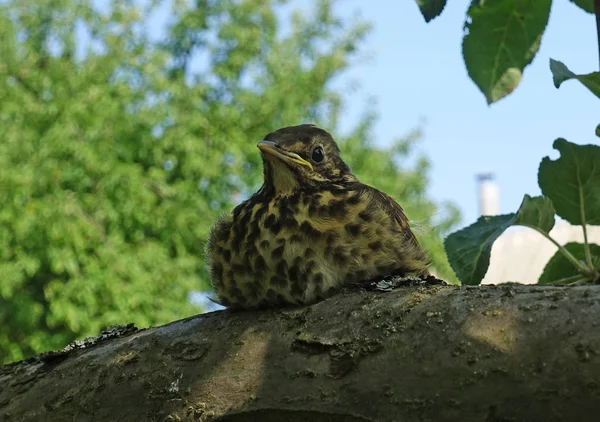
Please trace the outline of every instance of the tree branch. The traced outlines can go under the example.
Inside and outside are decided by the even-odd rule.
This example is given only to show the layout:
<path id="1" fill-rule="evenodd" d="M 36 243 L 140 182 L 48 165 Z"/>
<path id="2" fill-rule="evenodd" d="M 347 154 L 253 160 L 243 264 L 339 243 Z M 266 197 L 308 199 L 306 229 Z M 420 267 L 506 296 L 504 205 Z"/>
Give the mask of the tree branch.
<path id="1" fill-rule="evenodd" d="M 196 316 L 161 327 L 138 331 L 131 328 L 110 331 L 61 353 L 48 354 L 0 368 L 0 420 L 12 421 L 79 420 L 110 421 L 124 420 L 237 421 L 385 421 L 558 420 L 595 421 L 600 411 L 600 331 L 597 327 L 600 314 L 600 289 L 594 286 L 568 287 L 509 286 L 495 287 L 452 287 L 433 286 L 401 288 L 389 293 L 375 292 L 343 293 L 310 307 L 250 312 L 221 311 Z"/>

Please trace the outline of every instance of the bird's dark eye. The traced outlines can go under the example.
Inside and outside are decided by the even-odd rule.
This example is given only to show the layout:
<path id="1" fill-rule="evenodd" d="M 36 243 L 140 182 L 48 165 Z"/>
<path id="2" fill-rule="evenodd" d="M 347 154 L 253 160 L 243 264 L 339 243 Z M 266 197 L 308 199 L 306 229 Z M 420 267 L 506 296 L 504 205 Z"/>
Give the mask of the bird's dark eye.
<path id="1" fill-rule="evenodd" d="M 322 147 L 320 146 L 319 146 L 315 148 L 312 153 L 312 159 L 315 163 L 319 163 L 323 161 L 324 159 L 324 152 Z"/>

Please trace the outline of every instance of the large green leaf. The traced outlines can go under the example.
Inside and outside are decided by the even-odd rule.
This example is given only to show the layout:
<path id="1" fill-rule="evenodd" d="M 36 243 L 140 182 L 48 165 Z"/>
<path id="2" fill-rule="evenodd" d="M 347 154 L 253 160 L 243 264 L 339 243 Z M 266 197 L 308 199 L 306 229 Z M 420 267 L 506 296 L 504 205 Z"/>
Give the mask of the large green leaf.
<path id="1" fill-rule="evenodd" d="M 502 215 L 490 217 L 488 216 L 481 217 L 473 224 L 448 236 L 445 241 L 445 247 L 450 264 L 456 273 L 461 283 L 468 285 L 478 285 L 484 277 L 489 265 L 491 249 L 494 242 L 507 228 L 511 226 L 515 215 L 513 214 Z"/>
<path id="2" fill-rule="evenodd" d="M 415 0 L 420 9 L 421 12 L 426 22 L 430 21 L 441 14 L 446 4 L 446 0 Z"/>
<path id="3" fill-rule="evenodd" d="M 553 81 L 556 88 L 559 88 L 563 82 L 571 79 L 575 79 L 579 81 L 600 99 L 600 72 L 594 72 L 583 75 L 578 75 L 569 70 L 562 62 L 550 59 L 550 68 L 553 75 Z"/>
<path id="4" fill-rule="evenodd" d="M 548 262 L 545 267 L 543 272 L 538 281 L 539 284 L 546 284 L 569 278 L 580 274 L 578 270 L 569 261 L 561 251 L 557 251 L 554 255 Z M 581 261 L 586 261 L 584 244 L 573 242 L 563 246 L 569 252 L 577 259 Z M 594 244 L 590 244 L 590 249 L 596 268 L 600 268 L 600 245 Z"/>
<path id="5" fill-rule="evenodd" d="M 589 13 L 594 13 L 594 0 L 569 0 L 573 3 L 585 11 Z"/>
<path id="6" fill-rule="evenodd" d="M 554 143 L 553 147 L 562 154 L 557 160 L 552 160 L 548 157 L 544 158 L 540 165 L 538 175 L 538 183 L 544 195 L 551 199 L 558 215 L 573 224 L 578 225 L 588 224 L 595 225 L 600 225 L 600 146 L 592 145 L 578 145 L 559 138 Z"/>
<path id="7" fill-rule="evenodd" d="M 551 0 L 487 0 L 483 2 L 472 2 L 467 14 L 467 22 L 465 26 L 468 32 L 463 39 L 463 55 L 469 75 L 485 96 L 489 105 L 512 92 L 520 82 L 524 68 L 530 64 L 538 50 L 550 13 Z"/>
<path id="8" fill-rule="evenodd" d="M 550 200 L 544 197 L 531 197 L 526 194 L 517 213 L 489 217 L 485 216 L 479 218 L 477 222 L 466 228 L 451 234 L 445 241 L 446 250 L 450 264 L 455 271 L 462 284 L 475 285 L 480 284 L 489 266 L 490 256 L 493 243 L 508 227 L 517 225 L 529 227 L 547 235 L 554 225 L 554 209 Z"/>

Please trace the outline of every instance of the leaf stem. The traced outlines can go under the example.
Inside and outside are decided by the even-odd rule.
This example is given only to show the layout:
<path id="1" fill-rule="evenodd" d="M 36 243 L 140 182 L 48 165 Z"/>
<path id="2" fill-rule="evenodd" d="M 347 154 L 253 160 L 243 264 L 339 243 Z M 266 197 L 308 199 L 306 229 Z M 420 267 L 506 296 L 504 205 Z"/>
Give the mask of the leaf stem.
<path id="1" fill-rule="evenodd" d="M 526 226 L 532 228 L 552 242 L 556 246 L 557 246 L 560 251 L 579 271 L 581 273 L 589 277 L 593 272 L 593 268 L 588 268 L 583 264 L 576 258 L 566 249 L 555 240 L 548 234 L 537 228 L 533 226 Z"/>
<path id="2" fill-rule="evenodd" d="M 572 281 L 566 285 L 572 286 L 575 285 L 590 284 L 590 279 L 583 276 L 578 280 Z"/>
<path id="3" fill-rule="evenodd" d="M 579 175 L 578 173 L 579 189 L 580 215 L 584 238 L 584 249 L 585 253 L 586 261 L 588 265 L 589 269 L 593 271 L 594 267 L 591 254 L 587 233 L 587 224 L 585 212 L 585 208 L 583 195 L 583 191 L 581 187 L 581 183 L 579 180 Z M 600 0 L 596 0 L 596 1 L 600 1 Z"/>
<path id="4" fill-rule="evenodd" d="M 556 284 L 570 284 L 579 282 L 584 280 L 588 280 L 588 278 L 580 274 L 579 274 L 572 276 L 563 278 L 550 283 L 548 283 L 553 285 Z"/>
<path id="5" fill-rule="evenodd" d="M 584 247 L 586 259 L 586 261 L 590 269 L 593 270 L 594 268 L 594 264 L 592 260 L 592 257 L 590 247 L 588 240 L 586 224 L 583 224 L 582 227 L 583 227 L 584 241 Z M 583 211 L 582 209 L 582 213 L 583 215 Z"/>

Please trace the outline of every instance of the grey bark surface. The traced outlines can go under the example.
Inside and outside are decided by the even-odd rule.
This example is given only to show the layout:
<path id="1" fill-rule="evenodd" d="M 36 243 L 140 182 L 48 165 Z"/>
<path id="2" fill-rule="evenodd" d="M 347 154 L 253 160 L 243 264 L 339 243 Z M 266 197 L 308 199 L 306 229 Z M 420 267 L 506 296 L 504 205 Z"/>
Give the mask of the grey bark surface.
<path id="1" fill-rule="evenodd" d="M 48 354 L 0 368 L 0 421 L 13 421 L 352 421 L 600 421 L 600 289 L 594 286 L 569 288 L 517 286 L 480 287 L 405 287 L 387 293 L 377 292 L 344 293 L 309 307 L 247 312 L 220 311 L 184 319 L 161 327 L 137 331 L 129 327 L 59 353 Z"/>

